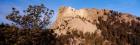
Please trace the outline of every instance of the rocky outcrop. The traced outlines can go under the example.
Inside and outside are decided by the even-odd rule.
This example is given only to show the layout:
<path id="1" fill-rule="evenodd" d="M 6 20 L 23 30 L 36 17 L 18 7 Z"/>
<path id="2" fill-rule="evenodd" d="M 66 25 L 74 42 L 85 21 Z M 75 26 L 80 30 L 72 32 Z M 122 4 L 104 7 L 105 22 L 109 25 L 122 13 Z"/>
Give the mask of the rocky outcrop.
<path id="1" fill-rule="evenodd" d="M 57 19 L 52 27 L 53 30 L 54 28 L 54 33 L 58 34 L 57 35 L 56 38 L 60 40 L 58 44 L 65 45 L 136 45 L 140 44 L 138 43 L 140 39 L 139 32 L 140 34 L 139 25 L 140 27 L 140 22 L 139 17 L 133 16 L 131 14 L 123 13 L 111 10 L 101 9 L 101 10 L 93 8 L 89 9 L 84 8 L 82 9 L 77 10 L 73 8 L 69 7 L 64 7 L 66 6 L 59 8 L 59 11 Z"/>

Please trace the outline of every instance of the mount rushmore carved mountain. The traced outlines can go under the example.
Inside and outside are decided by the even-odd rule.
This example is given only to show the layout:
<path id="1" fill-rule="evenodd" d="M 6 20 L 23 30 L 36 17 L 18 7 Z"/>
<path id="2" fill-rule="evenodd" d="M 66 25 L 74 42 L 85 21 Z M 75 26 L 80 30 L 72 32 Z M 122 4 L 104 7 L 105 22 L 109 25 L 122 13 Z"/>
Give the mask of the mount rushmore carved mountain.
<path id="1" fill-rule="evenodd" d="M 140 18 L 127 13 L 123 13 L 111 10 L 101 9 L 90 8 L 90 9 L 85 8 L 77 10 L 73 8 L 69 7 L 62 6 L 59 10 L 57 19 L 52 27 L 53 30 L 54 28 L 54 34 L 55 32 L 57 34 L 57 38 L 61 40 L 62 45 L 92 45 L 136 45 L 140 44 L 139 42 L 140 38 L 140 27 L 139 29 L 140 25 Z"/>
<path id="2" fill-rule="evenodd" d="M 18 28 L 15 26 L 10 26 L 2 24 L 0 26 L 0 45 L 139 45 L 140 39 L 140 17 L 134 16 L 131 14 L 119 12 L 112 10 L 103 9 L 89 8 L 85 8 L 77 10 L 73 8 L 64 6 L 63 6 L 59 8 L 58 14 L 56 20 L 50 27 L 49 29 L 22 29 Z"/>

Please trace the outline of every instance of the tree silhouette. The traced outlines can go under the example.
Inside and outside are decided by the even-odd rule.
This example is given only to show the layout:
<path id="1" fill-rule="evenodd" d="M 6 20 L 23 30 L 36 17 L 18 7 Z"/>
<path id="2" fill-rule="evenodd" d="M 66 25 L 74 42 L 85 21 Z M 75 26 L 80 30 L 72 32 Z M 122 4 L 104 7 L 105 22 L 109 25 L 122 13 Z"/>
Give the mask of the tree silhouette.
<path id="1" fill-rule="evenodd" d="M 19 10 L 15 9 L 17 8 L 12 8 L 12 12 L 7 16 L 6 17 L 7 19 L 12 21 L 16 23 L 16 24 L 21 26 L 23 28 L 34 29 L 32 28 L 37 29 L 35 28 L 39 29 L 37 28 L 41 29 L 46 28 L 44 27 L 48 26 L 49 22 L 50 24 L 50 19 L 54 13 L 54 10 L 49 9 L 42 4 L 40 5 L 29 5 L 27 9 L 23 11 L 25 13 L 21 15 Z"/>

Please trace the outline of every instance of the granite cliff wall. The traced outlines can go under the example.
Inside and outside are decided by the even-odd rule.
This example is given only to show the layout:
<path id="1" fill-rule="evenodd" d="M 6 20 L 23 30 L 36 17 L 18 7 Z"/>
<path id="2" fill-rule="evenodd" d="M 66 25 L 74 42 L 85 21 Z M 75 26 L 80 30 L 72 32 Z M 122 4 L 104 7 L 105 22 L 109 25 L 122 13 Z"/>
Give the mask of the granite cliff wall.
<path id="1" fill-rule="evenodd" d="M 73 8 L 69 7 L 62 6 L 59 10 L 57 19 L 52 27 L 53 30 L 54 28 L 54 33 L 58 34 L 57 35 L 56 38 L 59 38 L 57 39 L 62 40 L 62 42 L 60 41 L 62 45 L 64 44 L 69 45 L 80 45 L 78 44 L 85 45 L 137 45 L 140 43 L 138 43 L 140 39 L 139 32 L 140 34 L 140 22 L 139 17 L 133 16 L 131 14 L 123 13 L 111 10 L 102 9 L 98 10 L 100 9 L 91 8 L 89 9 L 85 8 L 77 10 Z"/>

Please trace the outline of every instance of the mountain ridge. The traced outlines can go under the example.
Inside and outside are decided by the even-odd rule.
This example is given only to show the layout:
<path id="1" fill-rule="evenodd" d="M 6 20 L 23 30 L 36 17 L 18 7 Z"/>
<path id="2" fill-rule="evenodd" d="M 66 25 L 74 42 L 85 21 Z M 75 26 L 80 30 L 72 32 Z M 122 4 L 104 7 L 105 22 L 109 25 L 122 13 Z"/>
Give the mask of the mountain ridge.
<path id="1" fill-rule="evenodd" d="M 130 40 L 128 38 L 132 38 L 133 37 L 135 39 L 137 38 L 138 39 L 139 36 L 138 36 L 139 28 L 138 27 L 140 26 L 139 24 L 140 24 L 140 20 L 138 19 L 139 17 L 133 16 L 134 15 L 128 14 L 128 13 L 121 13 L 121 12 L 113 11 L 113 10 L 106 10 L 106 9 L 101 9 L 99 10 L 99 9 L 91 8 L 91 9 L 88 9 L 88 8 L 83 8 L 83 9 L 76 10 L 76 9 L 70 7 L 66 7 L 64 6 L 64 7 L 62 7 L 59 10 L 58 16 L 56 22 L 54 24 L 52 28 L 53 28 L 55 33 L 58 34 L 58 36 L 60 36 L 61 37 L 62 36 L 63 37 L 63 35 L 68 35 L 67 32 L 73 32 L 73 31 L 77 31 L 77 34 L 78 32 L 82 32 L 83 34 L 87 35 L 87 33 L 90 33 L 88 35 L 95 35 L 90 37 L 99 37 L 99 38 L 96 38 L 96 40 L 92 41 L 91 40 L 94 40 L 91 38 L 91 40 L 88 40 L 87 38 L 80 38 L 80 39 L 79 38 L 76 38 L 76 39 L 79 39 L 79 40 L 77 40 L 77 42 L 80 42 L 80 43 L 74 43 L 74 45 L 76 45 L 79 44 L 83 42 L 80 42 L 80 40 L 84 39 L 84 41 L 87 41 L 87 40 L 92 42 L 85 42 L 85 44 L 89 44 L 89 45 L 92 45 L 93 43 L 90 43 L 93 42 L 96 43 L 97 40 L 100 40 L 98 43 L 100 44 L 95 44 L 95 45 L 112 45 L 113 44 L 113 45 L 134 45 L 134 44 L 139 44 L 139 43 L 135 43 L 135 42 L 138 42 L 138 40 L 135 40 L 135 41 L 134 40 Z M 138 37 L 136 37 L 131 35 L 137 35 Z M 129 37 L 129 36 L 132 36 L 132 37 Z M 131 41 L 134 41 L 134 42 L 131 42 Z M 136 25 L 138 26 L 136 27 Z M 101 41 L 100 39 L 102 39 Z M 116 40 L 115 42 L 114 40 Z M 120 41 L 119 43 L 118 41 Z M 138 31 L 138 32 L 135 31 Z M 75 37 L 75 36 L 72 36 Z M 72 41 L 69 41 L 72 42 Z M 130 27 L 132 27 L 130 28 Z M 118 30 L 120 30 L 118 31 Z M 119 39 L 119 38 L 121 38 Z M 120 40 L 120 39 L 122 39 Z M 125 41 L 123 42 L 123 41 Z M 95 36 L 96 35 L 96 36 Z M 69 38 L 68 38 L 69 39 Z M 73 39 L 74 40 L 74 39 Z M 131 43 L 130 43 L 131 42 Z"/>

